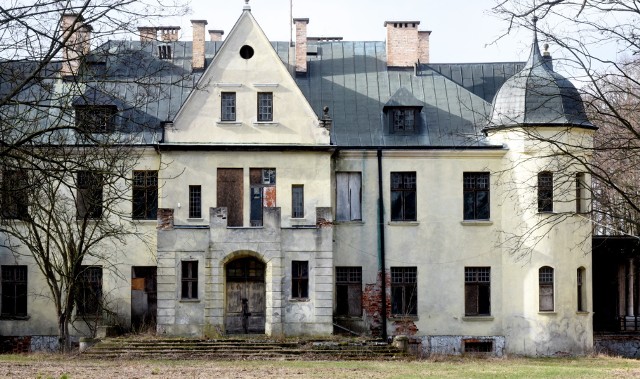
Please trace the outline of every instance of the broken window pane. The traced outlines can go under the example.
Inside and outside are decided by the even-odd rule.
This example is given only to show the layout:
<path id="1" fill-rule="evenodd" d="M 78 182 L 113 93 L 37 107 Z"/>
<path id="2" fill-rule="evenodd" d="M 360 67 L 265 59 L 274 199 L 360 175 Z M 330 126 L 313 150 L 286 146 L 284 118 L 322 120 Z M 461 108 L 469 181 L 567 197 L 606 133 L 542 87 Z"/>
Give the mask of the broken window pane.
<path id="1" fill-rule="evenodd" d="M 392 315 L 400 316 L 409 315 L 417 315 L 417 267 L 391 267 L 391 311 Z"/>
<path id="2" fill-rule="evenodd" d="M 465 267 L 465 315 L 470 316 L 491 315 L 490 304 L 490 267 Z"/>
<path id="3" fill-rule="evenodd" d="M 349 316 L 362 316 L 362 267 L 336 267 L 336 315 Z"/>

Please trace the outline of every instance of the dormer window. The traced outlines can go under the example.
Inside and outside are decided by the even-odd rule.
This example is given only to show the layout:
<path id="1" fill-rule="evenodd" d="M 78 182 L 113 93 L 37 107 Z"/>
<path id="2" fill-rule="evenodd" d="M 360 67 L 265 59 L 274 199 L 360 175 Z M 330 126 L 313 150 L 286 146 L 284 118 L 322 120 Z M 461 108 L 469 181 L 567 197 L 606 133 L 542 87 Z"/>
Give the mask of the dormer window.
<path id="1" fill-rule="evenodd" d="M 390 109 L 390 130 L 394 133 L 411 133 L 415 132 L 416 128 L 416 108 L 406 108 L 394 108 Z"/>
<path id="2" fill-rule="evenodd" d="M 86 105 L 75 107 L 75 119 L 76 127 L 81 130 L 88 133 L 106 133 L 115 131 L 116 123 L 116 116 L 118 111 L 116 106 L 108 105 L 100 105 L 98 106 Z"/>
<path id="3" fill-rule="evenodd" d="M 170 45 L 163 44 L 158 46 L 158 55 L 160 59 L 171 59 L 172 57 L 172 50 Z"/>

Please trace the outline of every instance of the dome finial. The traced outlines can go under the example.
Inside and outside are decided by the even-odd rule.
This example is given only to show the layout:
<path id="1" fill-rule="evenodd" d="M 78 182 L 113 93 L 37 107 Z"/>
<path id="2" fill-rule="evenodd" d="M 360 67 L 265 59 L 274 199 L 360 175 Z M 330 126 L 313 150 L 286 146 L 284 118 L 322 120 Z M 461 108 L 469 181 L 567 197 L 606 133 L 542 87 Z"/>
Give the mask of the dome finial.
<path id="1" fill-rule="evenodd" d="M 249 4 L 249 0 L 245 0 L 245 4 L 243 8 L 243 10 L 250 11 L 251 11 L 251 8 Z"/>

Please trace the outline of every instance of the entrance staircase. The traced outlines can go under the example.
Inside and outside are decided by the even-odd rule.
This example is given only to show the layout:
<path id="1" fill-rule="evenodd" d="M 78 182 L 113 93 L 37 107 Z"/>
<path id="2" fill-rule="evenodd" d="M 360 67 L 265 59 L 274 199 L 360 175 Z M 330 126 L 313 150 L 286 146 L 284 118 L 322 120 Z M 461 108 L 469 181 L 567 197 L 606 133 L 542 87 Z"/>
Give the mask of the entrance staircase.
<path id="1" fill-rule="evenodd" d="M 266 338 L 257 338 L 253 336 L 218 339 L 158 338 L 134 336 L 130 337 L 121 337 L 105 338 L 93 346 L 81 353 L 80 357 L 107 359 L 202 359 L 235 360 L 385 360 L 407 358 L 406 354 L 386 343 L 371 340 L 357 339 L 303 340 L 273 340 Z"/>

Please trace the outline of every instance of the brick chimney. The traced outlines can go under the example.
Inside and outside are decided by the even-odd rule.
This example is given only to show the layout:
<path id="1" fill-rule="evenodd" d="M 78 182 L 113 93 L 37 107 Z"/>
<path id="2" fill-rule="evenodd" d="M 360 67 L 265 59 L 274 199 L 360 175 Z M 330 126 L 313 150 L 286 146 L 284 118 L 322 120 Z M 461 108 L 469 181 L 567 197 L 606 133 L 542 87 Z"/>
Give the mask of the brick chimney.
<path id="1" fill-rule="evenodd" d="M 207 24 L 207 20 L 191 20 L 193 30 L 192 47 L 192 70 L 203 70 L 205 65 L 205 27 Z"/>
<path id="2" fill-rule="evenodd" d="M 386 50 L 387 52 L 387 66 L 392 67 L 413 67 L 418 60 L 423 61 L 420 57 L 426 57 L 428 62 L 428 42 L 429 32 L 424 32 L 422 38 L 419 34 L 418 29 L 419 21 L 386 21 L 384 24 L 387 30 Z M 421 52 L 422 49 L 427 51 Z"/>
<path id="3" fill-rule="evenodd" d="M 210 41 L 214 41 L 214 42 L 223 40 L 222 39 L 223 34 L 224 36 L 224 31 L 222 30 L 208 30 L 209 35 L 210 37 Z"/>
<path id="4" fill-rule="evenodd" d="M 138 30 L 140 38 L 140 42 L 148 42 L 155 41 L 157 38 L 157 32 L 159 30 L 155 27 L 138 27 Z"/>
<path id="5" fill-rule="evenodd" d="M 179 34 L 178 34 L 181 28 L 178 26 L 161 26 L 156 29 L 160 32 L 160 40 L 164 42 L 173 42 L 178 41 Z"/>
<path id="6" fill-rule="evenodd" d="M 60 74 L 64 77 L 74 76 L 78 74 L 81 64 L 82 58 L 89 52 L 92 27 L 84 24 L 84 20 L 81 15 L 73 13 L 64 13 L 61 18 L 62 41 L 66 40 L 63 50 L 63 60 Z"/>
<path id="7" fill-rule="evenodd" d="M 429 40 L 431 31 L 418 31 L 418 41 L 419 45 L 418 50 L 418 58 L 421 63 L 429 63 Z"/>
<path id="8" fill-rule="evenodd" d="M 293 21 L 295 25 L 296 36 L 295 45 L 295 58 L 296 60 L 295 65 L 297 73 L 307 73 L 307 25 L 309 22 L 309 18 L 294 18 Z"/>

